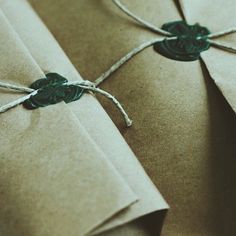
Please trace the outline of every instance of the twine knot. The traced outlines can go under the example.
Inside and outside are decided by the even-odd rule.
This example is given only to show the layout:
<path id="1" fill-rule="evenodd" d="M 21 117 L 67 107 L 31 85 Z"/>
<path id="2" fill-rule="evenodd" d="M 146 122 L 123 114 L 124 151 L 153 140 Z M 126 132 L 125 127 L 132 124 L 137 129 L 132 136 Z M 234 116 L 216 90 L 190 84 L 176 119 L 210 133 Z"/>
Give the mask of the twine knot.
<path id="1" fill-rule="evenodd" d="M 46 73 L 46 78 L 40 79 L 31 84 L 30 88 L 37 90 L 37 93 L 30 96 L 30 98 L 26 100 L 23 104 L 25 108 L 30 109 L 35 109 L 40 107 L 44 107 L 49 105 L 56 104 L 63 101 L 66 103 L 69 103 L 78 100 L 83 95 L 84 91 L 84 89 L 76 85 L 68 85 L 68 80 L 60 75 L 56 73 L 48 73 L 47 75 Z"/>
<path id="2" fill-rule="evenodd" d="M 82 95 L 86 92 L 98 93 L 102 95 L 111 100 L 123 116 L 127 126 L 128 127 L 132 125 L 132 121 L 129 117 L 120 103 L 116 98 L 109 93 L 97 87 L 95 83 L 86 80 L 84 81 L 76 81 L 70 82 L 62 76 L 56 73 L 47 73 L 45 78 L 38 80 L 31 84 L 29 88 L 7 83 L 1 82 L 0 80 L 0 88 L 4 88 L 9 90 L 13 90 L 29 94 L 9 103 L 0 107 L 0 113 L 3 113 L 12 108 L 18 105 L 23 104 L 24 107 L 28 109 L 35 109 L 40 107 L 44 107 L 62 102 L 69 103 L 80 99 Z"/>
<path id="3" fill-rule="evenodd" d="M 162 41 L 154 44 L 154 50 L 162 55 L 171 59 L 182 61 L 193 61 L 199 59 L 200 53 L 210 48 L 210 43 L 208 40 L 208 36 L 211 32 L 205 27 L 203 27 L 198 24 L 190 25 L 183 21 L 175 21 L 173 22 L 167 23 L 162 26 L 162 29 L 173 34 L 170 36 L 176 36 L 176 39 L 169 40 L 168 36 Z"/>

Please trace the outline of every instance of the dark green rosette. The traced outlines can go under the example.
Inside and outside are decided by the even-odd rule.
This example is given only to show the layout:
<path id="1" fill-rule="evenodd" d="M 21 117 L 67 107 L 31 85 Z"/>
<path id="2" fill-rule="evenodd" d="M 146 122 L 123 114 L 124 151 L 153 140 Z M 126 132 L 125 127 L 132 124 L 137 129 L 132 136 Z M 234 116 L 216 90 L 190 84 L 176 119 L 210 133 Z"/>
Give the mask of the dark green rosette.
<path id="1" fill-rule="evenodd" d="M 198 24 L 189 25 L 184 21 L 176 21 L 174 22 L 167 23 L 162 26 L 162 29 L 171 33 L 173 35 L 169 37 L 177 37 L 177 39 L 169 39 L 167 38 L 160 42 L 157 42 L 154 46 L 154 50 L 164 56 L 171 59 L 181 61 L 193 61 L 199 59 L 200 53 L 204 51 L 209 49 L 210 45 L 207 39 L 210 32 L 206 27 L 203 27 Z"/>
<path id="2" fill-rule="evenodd" d="M 68 80 L 62 76 L 56 73 L 48 73 L 47 75 L 46 73 L 46 78 L 40 79 L 31 84 L 30 88 L 32 88 L 36 90 L 38 90 L 36 94 L 31 96 L 31 97 L 22 104 L 28 109 L 35 109 L 41 107 L 45 107 L 51 105 L 56 104 L 63 101 L 67 103 L 75 101 L 79 99 L 83 94 L 84 93 L 84 89 L 78 86 L 74 85 L 67 85 Z"/>

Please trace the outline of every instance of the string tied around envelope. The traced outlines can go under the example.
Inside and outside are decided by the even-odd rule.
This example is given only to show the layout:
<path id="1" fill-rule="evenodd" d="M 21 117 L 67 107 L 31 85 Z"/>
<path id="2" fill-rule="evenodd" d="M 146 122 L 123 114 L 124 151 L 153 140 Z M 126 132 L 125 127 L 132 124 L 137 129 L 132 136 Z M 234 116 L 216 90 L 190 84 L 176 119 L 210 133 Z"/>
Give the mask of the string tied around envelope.
<path id="1" fill-rule="evenodd" d="M 11 84 L 0 81 L 0 88 L 4 88 L 10 90 L 14 90 L 19 92 L 28 93 L 28 95 L 22 97 L 1 107 L 0 108 L 0 113 L 3 113 L 16 106 L 22 104 L 26 108 L 31 110 L 36 109 L 40 107 L 44 107 L 62 102 L 68 103 L 79 100 L 84 93 L 88 91 L 100 94 L 111 100 L 115 105 L 123 116 L 127 126 L 128 127 L 132 125 L 132 121 L 129 117 L 120 103 L 116 98 L 109 93 L 101 89 L 96 87 L 94 83 L 89 81 L 76 81 L 70 82 L 62 76 L 56 73 L 46 73 L 46 78 L 40 79 L 31 84 L 30 88 Z"/>
<path id="2" fill-rule="evenodd" d="M 184 21 L 177 21 L 164 24 L 161 29 L 159 28 L 141 18 L 133 13 L 124 5 L 118 0 L 113 0 L 113 3 L 120 8 L 123 12 L 136 21 L 150 30 L 164 37 L 159 37 L 143 43 L 132 50 L 114 64 L 104 73 L 93 82 L 87 81 L 68 82 L 65 78 L 55 73 L 50 73 L 46 75 L 47 78 L 41 79 L 33 83 L 29 88 L 11 84 L 0 82 L 0 88 L 15 90 L 19 92 L 28 93 L 28 95 L 0 107 L 0 114 L 22 103 L 27 109 L 34 109 L 58 103 L 62 101 L 68 103 L 78 100 L 87 91 L 100 94 L 111 100 L 122 114 L 128 127 L 132 125 L 132 121 L 127 114 L 122 106 L 116 98 L 109 93 L 97 87 L 107 79 L 110 75 L 116 71 L 124 64 L 140 52 L 149 47 L 153 46 L 155 51 L 171 59 L 182 61 L 191 61 L 199 59 L 201 52 L 207 50 L 212 46 L 216 47 L 223 50 L 236 53 L 236 48 L 221 42 L 216 41 L 217 38 L 231 34 L 236 32 L 236 27 L 224 30 L 216 33 L 212 33 L 205 27 L 200 26 L 199 24 L 189 25 Z M 58 77 L 56 79 L 52 77 Z"/>
<path id="3" fill-rule="evenodd" d="M 113 73 L 117 70 L 124 64 L 136 55 L 145 49 L 149 47 L 153 46 L 154 50 L 160 54 L 170 59 L 182 61 L 193 61 L 199 59 L 201 52 L 208 50 L 212 46 L 229 52 L 236 53 L 236 47 L 228 45 L 223 42 L 216 41 L 215 39 L 231 34 L 236 33 L 236 27 L 228 29 L 214 33 L 210 32 L 207 28 L 202 26 L 198 24 L 193 25 L 189 25 L 184 21 L 176 21 L 167 23 L 162 26 L 162 28 L 159 28 L 143 19 L 138 16 L 132 12 L 119 0 L 113 0 L 114 4 L 127 15 L 143 26 L 152 31 L 160 35 L 159 37 L 143 43 L 137 47 L 132 50 L 114 64 L 104 73 L 100 77 L 95 80 L 95 85 L 98 86 L 103 82 Z"/>

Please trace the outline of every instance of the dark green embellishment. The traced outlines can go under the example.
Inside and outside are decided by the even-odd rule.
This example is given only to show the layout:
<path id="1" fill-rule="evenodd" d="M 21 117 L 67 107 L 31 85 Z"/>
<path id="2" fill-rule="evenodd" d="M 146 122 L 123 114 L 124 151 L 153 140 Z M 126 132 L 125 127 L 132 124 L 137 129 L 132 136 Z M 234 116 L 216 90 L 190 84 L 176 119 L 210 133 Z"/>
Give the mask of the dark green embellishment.
<path id="1" fill-rule="evenodd" d="M 177 39 L 169 40 L 167 38 L 161 42 L 156 43 L 154 46 L 154 50 L 162 55 L 166 57 L 174 60 L 185 61 L 193 61 L 199 59 L 201 51 L 209 50 L 210 44 L 207 40 L 210 32 L 206 27 L 203 27 L 198 24 L 193 25 L 189 25 L 184 21 L 174 21 L 176 22 L 171 22 L 163 25 L 161 28 L 173 34 L 169 37 L 177 37 Z"/>
<path id="2" fill-rule="evenodd" d="M 77 100 L 83 95 L 84 91 L 84 89 L 78 86 L 74 85 L 67 85 L 65 84 L 69 81 L 67 79 L 56 73 L 48 73 L 47 75 L 46 73 L 46 78 L 40 79 L 34 82 L 30 87 L 38 91 L 36 95 L 32 95 L 29 99 L 24 102 L 23 105 L 28 109 L 35 109 L 41 107 L 43 107 L 61 102 L 63 101 L 67 103 L 72 102 Z"/>

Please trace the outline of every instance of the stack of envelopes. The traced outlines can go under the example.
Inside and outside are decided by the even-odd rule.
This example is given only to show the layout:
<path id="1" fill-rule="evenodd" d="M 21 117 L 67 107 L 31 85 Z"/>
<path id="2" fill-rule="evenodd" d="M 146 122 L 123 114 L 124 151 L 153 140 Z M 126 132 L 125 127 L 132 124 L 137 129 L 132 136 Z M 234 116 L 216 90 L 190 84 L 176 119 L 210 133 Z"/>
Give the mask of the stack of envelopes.
<path id="1" fill-rule="evenodd" d="M 235 118 L 236 104 L 236 52 L 210 45 L 209 49 L 202 51 L 198 60 L 190 61 L 178 61 L 166 57 L 150 47 L 141 52 L 109 77 L 100 87 L 116 96 L 122 103 L 133 121 L 133 126 L 127 129 L 117 111 L 108 100 L 98 97 L 113 121 L 109 118 L 92 94 L 86 94 L 78 101 L 67 105 L 63 103 L 32 111 L 25 110 L 21 105 L 1 115 L 1 142 L 0 201 L 2 205 L 0 212 L 0 234 L 9 236 L 86 235 L 98 234 L 111 236 L 159 236 L 164 212 L 168 206 L 145 173 L 140 164 L 122 137 L 127 141 L 151 178 L 171 207 L 161 235 L 168 236 L 230 236 L 236 235 L 235 219 L 236 215 L 235 165 L 236 161 L 236 122 Z M 153 32 L 122 12 L 112 1 L 100 0 L 29 0 L 35 10 L 24 0 L 0 0 L 1 13 L 0 17 L 0 50 L 1 54 L 0 81 L 16 84 L 28 87 L 32 82 L 44 77 L 47 72 L 59 73 L 71 81 L 82 80 L 78 72 L 82 74 L 83 79 L 93 81 L 134 48 L 146 42 L 164 37 Z M 148 0 L 117 0 L 133 13 L 155 26 L 161 28 L 163 24 L 185 20 L 190 26 L 198 23 L 213 33 L 236 28 L 236 2 L 232 0 Z M 232 33 L 212 40 L 216 43 L 226 45 L 230 49 L 236 48 L 236 34 Z M 1 89 L 1 105 L 13 100 L 23 95 Z M 66 57 L 64 50 L 72 62 Z M 46 25 L 54 36 L 49 33 Z M 41 16 L 41 21 L 35 12 Z"/>

